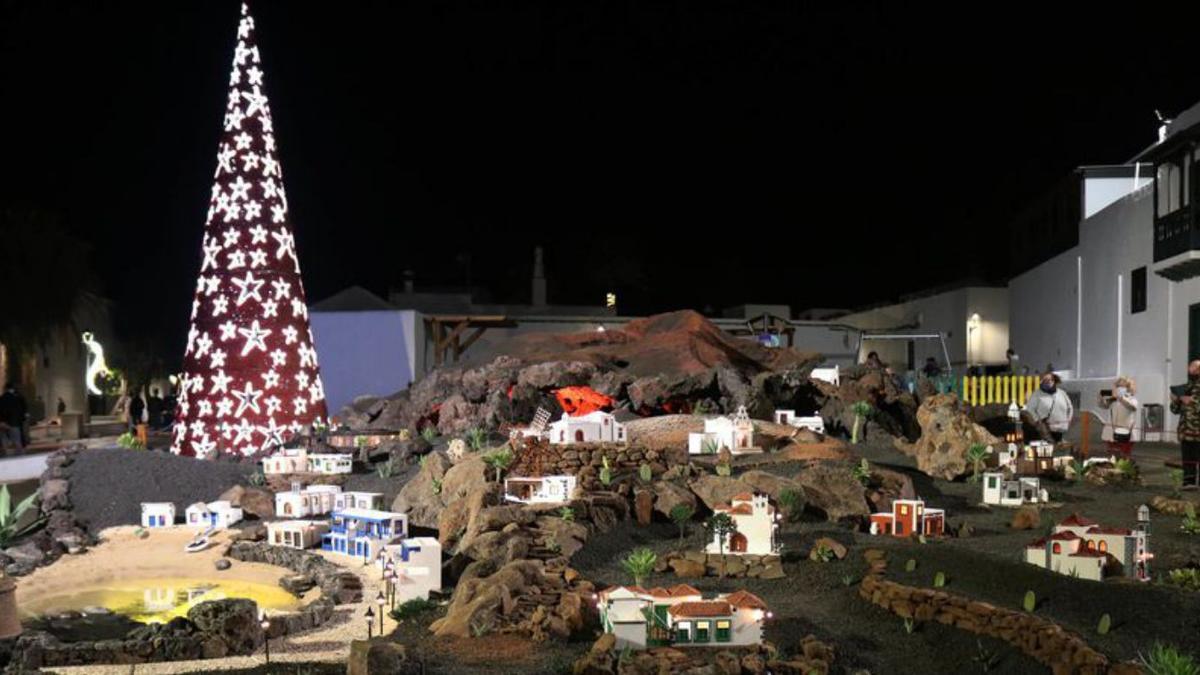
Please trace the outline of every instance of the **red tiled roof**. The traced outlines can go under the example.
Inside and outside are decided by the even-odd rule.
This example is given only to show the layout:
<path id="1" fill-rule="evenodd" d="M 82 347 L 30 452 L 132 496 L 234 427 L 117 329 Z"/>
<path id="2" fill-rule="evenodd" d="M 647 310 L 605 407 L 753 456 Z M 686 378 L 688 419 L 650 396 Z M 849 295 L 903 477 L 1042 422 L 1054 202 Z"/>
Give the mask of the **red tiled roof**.
<path id="1" fill-rule="evenodd" d="M 757 596 L 745 590 L 740 590 L 726 596 L 725 600 L 732 606 L 739 609 L 767 609 L 766 603 Z"/>
<path id="2" fill-rule="evenodd" d="M 1086 532 L 1089 534 L 1104 534 L 1128 536 L 1132 534 L 1131 530 L 1123 528 L 1108 528 L 1097 526 L 1089 528 Z"/>
<path id="3" fill-rule="evenodd" d="M 1044 548 L 1047 542 L 1046 538 L 1041 538 L 1034 541 L 1027 545 L 1027 548 Z"/>
<path id="4" fill-rule="evenodd" d="M 668 589 L 671 596 L 677 597 L 684 596 L 701 595 L 701 593 L 698 589 L 686 584 L 679 584 Z"/>
<path id="5" fill-rule="evenodd" d="M 674 616 L 683 617 L 706 617 L 729 616 L 733 613 L 729 603 L 724 601 L 703 601 L 701 602 L 683 602 L 670 607 L 668 611 Z"/>
<path id="6" fill-rule="evenodd" d="M 747 492 L 743 492 L 736 495 L 731 498 L 731 501 L 752 501 L 755 496 L 751 493 Z"/>
<path id="7" fill-rule="evenodd" d="M 1097 525 L 1094 521 L 1091 521 L 1076 514 L 1072 514 L 1059 524 L 1063 526 L 1070 526 L 1085 527 Z"/>
<path id="8" fill-rule="evenodd" d="M 668 590 L 660 587 L 656 587 L 649 590 L 649 595 L 656 597 L 671 597 L 671 592 Z"/>
<path id="9" fill-rule="evenodd" d="M 1061 541 L 1068 541 L 1080 539 L 1074 532 L 1068 531 L 1064 531 L 1053 534 L 1049 537 L 1050 540 Z"/>
<path id="10" fill-rule="evenodd" d="M 752 506 L 748 504 L 738 504 L 740 505 L 727 510 L 726 512 L 732 515 L 752 515 L 754 511 Z"/>

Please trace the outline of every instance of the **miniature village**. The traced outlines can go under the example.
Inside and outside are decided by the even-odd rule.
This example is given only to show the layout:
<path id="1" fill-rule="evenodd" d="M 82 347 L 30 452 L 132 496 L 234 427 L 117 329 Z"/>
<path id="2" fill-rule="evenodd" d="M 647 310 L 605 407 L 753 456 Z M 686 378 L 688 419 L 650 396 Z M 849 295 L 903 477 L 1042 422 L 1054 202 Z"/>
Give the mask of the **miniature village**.
<path id="1" fill-rule="evenodd" d="M 816 352 L 738 337 L 688 309 L 636 319 L 617 329 L 518 334 L 485 364 L 443 363 L 402 391 L 328 409 L 302 288 L 249 9 L 242 7 L 220 151 L 173 425 L 144 439 L 69 443 L 49 454 L 32 495 L 18 500 L 0 490 L 0 665 L 6 673 L 572 673 L 576 675 L 1050 673 L 1057 675 L 1158 675 L 1150 666 L 1153 650 L 1200 655 L 1200 503 L 1169 444 L 1145 444 L 1130 458 L 1116 442 L 1084 432 L 1059 437 L 1027 409 L 1036 377 L 991 376 L 983 399 L 928 376 L 904 383 L 879 363 L 831 366 Z"/>

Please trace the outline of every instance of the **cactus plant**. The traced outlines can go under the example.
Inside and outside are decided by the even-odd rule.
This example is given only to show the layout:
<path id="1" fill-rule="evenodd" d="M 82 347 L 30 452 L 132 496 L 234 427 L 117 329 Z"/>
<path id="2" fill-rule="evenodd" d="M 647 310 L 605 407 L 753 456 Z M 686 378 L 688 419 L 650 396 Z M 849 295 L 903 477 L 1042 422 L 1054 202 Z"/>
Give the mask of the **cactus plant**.
<path id="1" fill-rule="evenodd" d="M 910 573 L 916 570 L 917 562 L 915 559 L 908 559 L 905 564 L 905 571 Z"/>
<path id="2" fill-rule="evenodd" d="M 859 441 L 859 437 L 860 431 L 873 410 L 871 405 L 865 401 L 858 401 L 853 404 L 851 408 L 854 414 L 854 420 L 852 429 L 851 442 L 856 445 Z"/>
<path id="3" fill-rule="evenodd" d="M 652 482 L 653 474 L 650 465 L 646 463 L 642 463 L 639 468 L 639 477 L 643 482 L 648 483 Z"/>
<path id="4" fill-rule="evenodd" d="M 1100 635 L 1107 635 L 1111 629 L 1111 617 L 1107 612 L 1100 617 L 1096 632 Z"/>
<path id="5" fill-rule="evenodd" d="M 936 588 L 943 588 L 946 584 L 946 576 L 944 572 L 938 571 L 935 575 L 933 582 L 933 586 Z"/>
<path id="6" fill-rule="evenodd" d="M 1030 590 L 1025 593 L 1023 601 L 1023 607 L 1026 611 L 1031 613 L 1035 611 L 1037 606 L 1037 601 L 1035 591 Z"/>

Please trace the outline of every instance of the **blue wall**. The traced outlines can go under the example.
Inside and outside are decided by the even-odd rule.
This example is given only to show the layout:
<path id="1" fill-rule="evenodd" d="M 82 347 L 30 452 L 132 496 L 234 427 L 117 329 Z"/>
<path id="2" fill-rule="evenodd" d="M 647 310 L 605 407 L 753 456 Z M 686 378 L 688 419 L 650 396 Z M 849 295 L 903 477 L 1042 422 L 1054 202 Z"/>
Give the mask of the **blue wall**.
<path id="1" fill-rule="evenodd" d="M 357 397 L 364 395 L 388 395 L 407 387 L 412 382 L 415 364 L 413 346 L 415 313 L 411 311 L 365 311 L 361 312 L 311 312 L 310 317 L 329 414 L 333 416 Z"/>

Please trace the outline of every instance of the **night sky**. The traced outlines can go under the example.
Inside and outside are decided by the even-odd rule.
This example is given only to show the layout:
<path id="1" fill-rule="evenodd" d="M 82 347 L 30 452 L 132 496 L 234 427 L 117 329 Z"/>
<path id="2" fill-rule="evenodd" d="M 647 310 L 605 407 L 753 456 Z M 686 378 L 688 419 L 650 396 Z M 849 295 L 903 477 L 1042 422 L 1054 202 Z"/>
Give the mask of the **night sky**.
<path id="1" fill-rule="evenodd" d="M 1173 115 L 1200 98 L 1194 28 L 1159 16 L 1007 5 L 1007 15 L 949 14 L 940 9 L 840 7 L 847 3 L 379 2 L 259 2 L 252 4 L 309 300 L 318 300 L 354 283 L 384 295 L 412 267 L 419 285 L 464 285 L 467 272 L 498 301 L 527 302 L 533 245 L 545 245 L 552 303 L 600 303 L 615 288 L 625 314 L 775 301 L 795 308 L 853 306 L 975 274 L 1002 279 L 1007 270 L 1005 223 L 1078 164 L 1122 163 L 1156 138 L 1155 107 Z M 238 16 L 238 2 L 74 2 L 1 0 L 4 139 L 0 205 L 51 212 L 92 248 L 101 293 L 115 300 L 122 329 L 162 336 L 166 353 L 180 351 L 193 289 Z"/>

